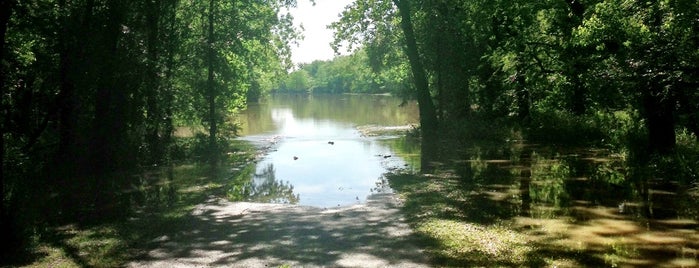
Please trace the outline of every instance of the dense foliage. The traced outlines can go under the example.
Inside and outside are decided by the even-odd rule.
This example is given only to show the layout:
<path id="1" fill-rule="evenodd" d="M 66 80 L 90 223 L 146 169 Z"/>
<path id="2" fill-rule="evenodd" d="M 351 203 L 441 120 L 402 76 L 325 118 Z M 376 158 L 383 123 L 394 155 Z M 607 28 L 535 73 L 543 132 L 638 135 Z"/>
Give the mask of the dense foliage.
<path id="1" fill-rule="evenodd" d="M 354 50 L 358 47 L 369 56 L 368 63 L 377 76 L 388 75 L 413 81 L 413 91 L 421 105 L 421 115 L 428 115 L 432 103 L 443 128 L 455 127 L 465 120 L 480 119 L 513 122 L 522 127 L 529 138 L 546 140 L 571 139 L 625 146 L 629 142 L 649 153 L 668 153 L 676 146 L 676 131 L 684 128 L 697 135 L 699 48 L 699 4 L 695 1 L 683 0 L 631 1 L 627 0 L 459 1 L 358 0 L 346 8 L 340 20 L 332 25 L 336 32 L 335 47 Z M 418 94 L 428 91 L 427 97 Z"/>
<path id="2" fill-rule="evenodd" d="M 279 15 L 282 8 L 293 5 L 296 1 L 223 1 L 155 0 L 135 1 L 113 0 L 37 0 L 25 1 L 7 0 L 0 5 L 0 94 L 2 98 L 0 117 L 2 172 L 0 179 L 0 223 L 4 242 L 16 242 L 39 223 L 69 218 L 83 221 L 120 215 L 119 211 L 129 207 L 129 200 L 123 193 L 135 183 L 132 174 L 137 168 L 167 164 L 175 154 L 173 133 L 177 124 L 201 125 L 209 132 L 205 147 L 212 165 L 216 163 L 227 115 L 232 110 L 243 107 L 248 99 L 256 99 L 265 91 L 278 83 L 277 78 L 289 68 L 289 43 L 300 35 L 292 28 L 291 15 Z"/>

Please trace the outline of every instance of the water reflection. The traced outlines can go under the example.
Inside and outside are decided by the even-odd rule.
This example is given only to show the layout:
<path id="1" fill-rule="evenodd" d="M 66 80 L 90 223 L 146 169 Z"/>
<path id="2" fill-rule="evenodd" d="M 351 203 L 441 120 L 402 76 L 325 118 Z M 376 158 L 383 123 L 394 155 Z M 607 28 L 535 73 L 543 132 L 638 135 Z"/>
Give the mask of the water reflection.
<path id="1" fill-rule="evenodd" d="M 261 169 L 260 172 L 254 174 L 252 179 L 239 185 L 234 184 L 229 191 L 228 195 L 230 199 L 238 201 L 245 201 L 269 203 L 298 204 L 299 200 L 299 195 L 294 193 L 294 187 L 287 181 L 281 181 L 276 179 L 276 171 L 273 164 L 270 163 Z"/>
<path id="2" fill-rule="evenodd" d="M 651 266 L 657 261 L 683 263 L 693 267 L 697 264 L 699 249 L 697 229 L 699 225 L 699 197 L 690 190 L 693 185 L 685 185 L 671 177 L 665 178 L 652 177 L 645 167 L 631 167 L 624 157 L 606 151 L 583 148 L 556 148 L 519 143 L 499 144 L 470 144 L 443 157 L 443 169 L 452 169 L 458 179 L 458 189 L 463 199 L 449 200 L 445 202 L 463 202 L 458 212 L 452 212 L 448 217 L 456 217 L 463 221 L 484 224 L 496 224 L 507 220 L 538 246 L 543 255 L 571 257 L 577 264 L 632 265 L 647 263 Z"/>
<path id="3" fill-rule="evenodd" d="M 317 122 L 332 122 L 353 127 L 372 124 L 384 126 L 395 126 L 413 124 L 419 122 L 417 103 L 413 102 L 404 103 L 402 99 L 390 96 L 362 95 L 272 95 L 260 103 L 250 103 L 245 111 L 238 116 L 238 122 L 241 127 L 240 136 L 262 135 L 282 132 L 280 123 L 291 116 L 296 119 L 310 119 Z"/>
<path id="4" fill-rule="evenodd" d="M 397 154 L 392 146 L 409 147 L 405 142 L 401 143 L 397 136 L 365 136 L 357 128 L 367 124 L 379 126 L 402 126 L 417 122 L 417 108 L 412 104 L 401 106 L 401 99 L 385 96 L 345 95 L 311 96 L 290 96 L 272 96 L 267 102 L 252 106 L 241 115 L 242 138 L 267 148 L 268 152 L 253 171 L 248 171 L 248 177 L 236 183 L 233 196 L 241 195 L 252 201 L 263 202 L 278 202 L 273 196 L 252 200 L 253 192 L 245 192 L 247 185 L 255 185 L 262 176 L 269 181 L 281 181 L 286 182 L 277 185 L 287 187 L 282 191 L 274 193 L 285 194 L 277 198 L 293 203 L 321 207 L 331 207 L 354 204 L 365 202 L 387 170 L 406 168 L 404 157 L 409 160 L 419 156 L 419 152 Z"/>

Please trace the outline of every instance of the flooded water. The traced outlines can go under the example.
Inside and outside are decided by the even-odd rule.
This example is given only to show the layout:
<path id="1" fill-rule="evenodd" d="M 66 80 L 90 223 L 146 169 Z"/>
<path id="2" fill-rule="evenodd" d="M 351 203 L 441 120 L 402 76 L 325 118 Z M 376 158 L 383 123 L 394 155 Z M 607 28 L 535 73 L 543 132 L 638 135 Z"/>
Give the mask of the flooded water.
<path id="1" fill-rule="evenodd" d="M 238 120 L 242 127 L 241 138 L 265 147 L 267 153 L 257 165 L 245 186 L 238 189 L 237 196 L 244 200 L 260 202 L 292 203 L 320 207 L 342 206 L 365 202 L 368 196 L 375 192 L 388 191 L 381 183 L 382 176 L 388 170 L 408 167 L 406 161 L 392 149 L 391 145 L 397 143 L 400 136 L 392 134 L 371 135 L 361 130 L 372 129 L 403 129 L 418 122 L 417 109 L 415 103 L 402 103 L 401 99 L 387 96 L 347 95 L 308 96 L 294 95 L 277 95 L 259 104 L 254 104 L 241 114 Z"/>
<path id="2" fill-rule="evenodd" d="M 426 178 L 433 178 L 450 191 L 438 196 L 426 195 L 435 208 L 420 215 L 439 215 L 445 219 L 485 226 L 508 225 L 527 241 L 532 258 L 545 257 L 540 266 L 551 261 L 553 266 L 570 267 L 697 267 L 699 263 L 699 185 L 695 171 L 683 171 L 661 162 L 634 167 L 627 154 L 596 148 L 571 148 L 504 139 L 500 141 L 480 141 L 466 140 L 441 142 L 439 159 L 435 159 L 439 171 L 438 175 L 414 176 L 419 184 Z M 406 128 L 418 122 L 418 111 L 414 102 L 402 106 L 401 99 L 385 96 L 336 95 L 332 96 L 275 96 L 258 105 L 252 105 L 237 118 L 241 128 L 241 138 L 266 149 L 256 165 L 236 171 L 228 190 L 228 195 L 232 200 L 243 201 L 298 204 L 325 208 L 364 203 L 373 193 L 388 191 L 384 174 L 395 169 L 419 170 L 420 145 L 403 134 L 386 130 Z M 176 191 L 168 188 L 167 193 L 155 192 L 155 200 Z"/>
<path id="3" fill-rule="evenodd" d="M 570 148 L 527 144 L 523 142 L 504 142 L 500 144 L 481 144 L 473 142 L 441 159 L 445 169 L 449 168 L 458 180 L 450 186 L 455 195 L 444 200 L 445 203 L 462 203 L 457 211 L 452 211 L 444 217 L 491 226 L 505 221 L 526 238 L 533 247 L 532 255 L 548 256 L 558 264 L 551 266 L 577 267 L 584 266 L 619 267 L 697 267 L 699 260 L 699 186 L 689 177 L 676 171 L 662 172 L 658 166 L 631 167 L 624 156 L 605 150 L 590 148 Z"/>

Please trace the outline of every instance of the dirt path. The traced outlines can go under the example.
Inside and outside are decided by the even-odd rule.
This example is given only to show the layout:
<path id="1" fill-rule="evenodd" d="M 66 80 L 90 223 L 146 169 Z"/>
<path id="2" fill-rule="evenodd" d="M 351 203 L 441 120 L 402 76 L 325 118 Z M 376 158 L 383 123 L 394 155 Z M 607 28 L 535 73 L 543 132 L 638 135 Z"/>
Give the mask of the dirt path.
<path id="1" fill-rule="evenodd" d="M 399 210 L 399 203 L 392 194 L 378 194 L 370 197 L 367 204 L 331 209 L 324 209 L 287 205 L 230 202 L 213 198 L 193 210 L 190 224 L 177 233 L 164 235 L 151 241 L 141 259 L 128 265 L 130 267 L 277 267 L 281 266 L 300 267 L 428 267 L 428 259 L 415 244 L 415 239 Z"/>

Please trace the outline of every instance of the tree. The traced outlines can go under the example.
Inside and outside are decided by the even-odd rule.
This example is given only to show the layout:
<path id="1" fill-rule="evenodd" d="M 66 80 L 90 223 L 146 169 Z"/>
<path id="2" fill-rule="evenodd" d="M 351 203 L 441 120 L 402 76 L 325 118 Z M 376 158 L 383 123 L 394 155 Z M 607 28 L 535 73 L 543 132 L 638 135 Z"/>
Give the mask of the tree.
<path id="1" fill-rule="evenodd" d="M 633 96 L 631 105 L 640 111 L 645 120 L 648 131 L 648 151 L 659 153 L 667 153 L 675 147 L 675 129 L 679 112 L 688 111 L 676 107 L 691 107 L 697 103 L 696 95 L 688 92 L 696 92 L 698 84 L 696 77 L 699 54 L 696 50 L 698 38 L 696 32 L 698 23 L 695 19 L 699 13 L 699 4 L 693 1 L 683 1 L 630 3 L 618 1 L 605 1 L 595 5 L 594 10 L 575 33 L 580 43 L 596 47 L 596 52 L 603 60 L 604 75 L 611 81 L 618 80 L 623 82 L 624 90 L 629 96 Z M 686 96 L 680 103 L 677 96 Z M 687 124 L 692 125 L 691 119 Z"/>
<path id="2" fill-rule="evenodd" d="M 292 72 L 285 83 L 285 88 L 287 91 L 300 93 L 304 93 L 308 92 L 311 88 L 309 73 L 302 69 Z"/>
<path id="3" fill-rule="evenodd" d="M 206 2 L 170 0 L 119 1 L 115 0 L 32 0 L 28 1 L 0 1 L 0 135 L 0 166 L 0 224 L 5 231 L 8 226 L 22 227 L 12 235 L 20 236 L 38 223 L 80 215 L 80 221 L 121 215 L 130 205 L 130 195 L 124 190 L 134 182 L 132 174 L 153 166 L 168 163 L 175 119 L 192 119 L 211 127 L 212 140 L 221 139 L 226 115 L 245 105 L 246 89 L 272 87 L 272 79 L 288 67 L 288 45 L 297 34 L 293 31 L 290 16 L 277 17 L 279 10 L 295 1 L 210 1 Z"/>
<path id="4" fill-rule="evenodd" d="M 438 134 L 438 118 L 431 91 L 427 73 L 421 57 L 421 50 L 418 46 L 413 17 L 416 12 L 411 8 L 411 1 L 405 0 L 384 1 L 372 0 L 356 1 L 343 12 L 341 20 L 331 25 L 336 31 L 334 44 L 336 51 L 343 40 L 348 41 L 350 50 L 356 44 L 368 44 L 371 58 L 380 57 L 381 48 L 386 40 L 385 36 L 398 33 L 398 28 L 404 37 L 400 45 L 404 46 L 406 58 L 409 64 L 413 82 L 414 92 L 419 104 L 421 131 L 423 142 L 423 171 L 430 172 L 430 162 L 437 156 L 436 145 Z M 382 65 L 379 59 L 370 59 L 370 66 L 378 71 Z"/>
<path id="5" fill-rule="evenodd" d="M 277 16 L 282 6 L 294 4 L 294 1 L 274 1 L 266 2 L 242 1 L 227 1 L 187 2 L 182 8 L 180 19 L 185 23 L 182 27 L 196 30 L 186 32 L 183 37 L 182 57 L 193 56 L 193 60 L 183 61 L 178 80 L 189 94 L 178 99 L 176 105 L 188 108 L 191 113 L 185 113 L 180 117 L 192 122 L 201 123 L 208 131 L 209 162 L 213 163 L 223 147 L 219 144 L 223 139 L 225 118 L 227 113 L 244 107 L 247 98 L 255 99 L 263 90 L 261 86 L 272 87 L 272 81 L 283 69 L 285 73 L 288 60 L 288 45 L 290 41 L 285 39 L 298 37 L 291 27 L 291 16 Z"/>
<path id="6" fill-rule="evenodd" d="M 409 60 L 417 93 L 417 97 L 419 108 L 421 132 L 423 141 L 422 152 L 422 162 L 421 164 L 423 171 L 429 172 L 432 168 L 430 162 L 437 157 L 437 150 L 435 142 L 438 140 L 438 124 L 436 112 L 430 92 L 426 74 L 419 55 L 411 18 L 411 8 L 409 0 L 393 0 L 398 8 L 401 16 L 401 26 L 405 38 L 406 46 L 406 54 Z"/>
<path id="7" fill-rule="evenodd" d="M 6 200 L 5 189 L 6 180 L 5 175 L 5 158 L 6 150 L 5 139 L 7 119 L 8 113 L 4 99 L 6 95 L 5 86 L 6 73 L 4 61 L 5 57 L 6 38 L 8 26 L 11 17 L 14 10 L 15 1 L 2 1 L 0 4 L 0 96 L 2 96 L 2 100 L 0 103 L 0 239 L 11 243 L 17 240 L 12 237 L 15 229 L 11 228 L 10 217 L 4 201 Z"/>

